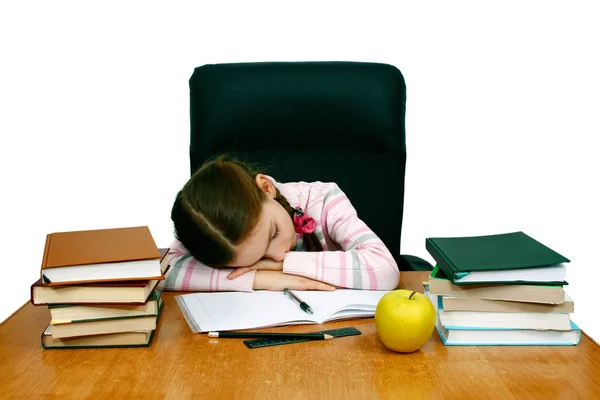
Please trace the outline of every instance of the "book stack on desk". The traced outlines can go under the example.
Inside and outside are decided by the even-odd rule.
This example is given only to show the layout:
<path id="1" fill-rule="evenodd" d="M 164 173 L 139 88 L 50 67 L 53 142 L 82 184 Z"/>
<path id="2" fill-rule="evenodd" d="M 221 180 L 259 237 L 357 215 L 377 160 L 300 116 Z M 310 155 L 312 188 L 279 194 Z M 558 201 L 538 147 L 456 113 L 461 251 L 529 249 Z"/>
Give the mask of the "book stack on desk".
<path id="1" fill-rule="evenodd" d="M 34 306 L 48 306 L 51 320 L 41 337 L 43 348 L 81 348 L 150 346 L 162 311 L 161 290 L 157 289 L 159 281 L 163 279 L 167 268 L 166 251 L 158 250 L 148 227 L 134 227 L 53 233 L 47 235 L 41 270 L 41 278 L 31 286 L 31 301 Z"/>
<path id="2" fill-rule="evenodd" d="M 569 317 L 574 311 L 574 302 L 564 289 L 566 285 L 566 264 L 568 259 L 522 232 L 480 236 L 426 239 L 426 248 L 437 263 L 424 289 L 437 311 L 436 326 L 441 339 L 447 345 L 577 345 L 581 337 L 581 330 Z"/>

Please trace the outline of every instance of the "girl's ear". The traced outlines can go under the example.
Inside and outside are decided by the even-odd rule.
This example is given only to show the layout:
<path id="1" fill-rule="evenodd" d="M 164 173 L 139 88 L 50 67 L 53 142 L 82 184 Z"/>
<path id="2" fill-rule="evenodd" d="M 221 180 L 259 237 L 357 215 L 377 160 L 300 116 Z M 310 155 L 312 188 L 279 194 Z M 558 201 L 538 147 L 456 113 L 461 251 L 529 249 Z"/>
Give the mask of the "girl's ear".
<path id="1" fill-rule="evenodd" d="M 270 197 L 274 198 L 276 195 L 276 189 L 273 184 L 271 180 L 265 175 L 261 174 L 257 174 L 255 180 L 256 183 L 258 187 Z"/>

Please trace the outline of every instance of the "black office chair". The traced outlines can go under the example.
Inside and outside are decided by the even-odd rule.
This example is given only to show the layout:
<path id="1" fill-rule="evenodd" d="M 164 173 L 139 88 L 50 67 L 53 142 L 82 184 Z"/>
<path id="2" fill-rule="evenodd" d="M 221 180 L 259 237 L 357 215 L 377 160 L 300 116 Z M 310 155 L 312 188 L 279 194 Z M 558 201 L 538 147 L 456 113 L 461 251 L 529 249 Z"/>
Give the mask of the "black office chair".
<path id="1" fill-rule="evenodd" d="M 396 68 L 387 64 L 352 62 L 267 62 L 206 65 L 196 68 L 190 79 L 190 117 L 191 121 L 190 158 L 192 174 L 206 160 L 224 151 L 267 168 L 267 172 L 280 182 L 313 181 L 336 182 L 348 196 L 361 218 L 383 241 L 394 256 L 401 270 L 429 270 L 433 267 L 426 261 L 414 256 L 400 255 L 406 155 L 405 138 L 405 118 L 406 90 L 403 74 Z"/>

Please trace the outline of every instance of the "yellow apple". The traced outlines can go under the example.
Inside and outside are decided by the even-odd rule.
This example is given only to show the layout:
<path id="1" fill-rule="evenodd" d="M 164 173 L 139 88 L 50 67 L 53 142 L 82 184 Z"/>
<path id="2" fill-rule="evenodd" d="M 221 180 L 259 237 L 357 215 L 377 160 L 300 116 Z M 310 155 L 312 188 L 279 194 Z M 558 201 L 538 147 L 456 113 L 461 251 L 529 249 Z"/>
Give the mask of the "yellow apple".
<path id="1" fill-rule="evenodd" d="M 433 305 L 425 295 L 409 290 L 400 289 L 389 292 L 381 298 L 377 305 L 374 318 L 377 332 L 384 345 L 389 349 L 397 352 L 408 353 L 416 351 L 424 345 L 430 337 L 435 326 L 436 314 Z"/>

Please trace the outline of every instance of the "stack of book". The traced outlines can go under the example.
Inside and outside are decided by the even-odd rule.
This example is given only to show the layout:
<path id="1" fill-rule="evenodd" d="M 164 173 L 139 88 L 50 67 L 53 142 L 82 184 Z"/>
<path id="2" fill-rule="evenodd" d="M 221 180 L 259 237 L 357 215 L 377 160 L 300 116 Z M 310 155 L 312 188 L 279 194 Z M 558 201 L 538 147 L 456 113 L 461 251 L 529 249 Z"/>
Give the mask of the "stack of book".
<path id="1" fill-rule="evenodd" d="M 164 279 L 167 267 L 166 252 L 158 250 L 147 226 L 52 233 L 47 235 L 41 269 L 41 278 L 31 286 L 31 301 L 34 306 L 48 306 L 51 322 L 40 337 L 43 348 L 79 348 L 147 346 L 151 344 L 163 307 L 161 292 L 157 287 L 160 280 Z"/>
<path id="2" fill-rule="evenodd" d="M 581 329 L 571 321 L 570 314 L 574 312 L 574 302 L 565 291 L 567 258 L 522 232 L 514 232 L 495 235 L 426 239 L 426 249 L 437 262 L 428 282 L 423 285 L 437 312 L 436 326 L 441 339 L 447 345 L 577 345 L 581 337 Z"/>

